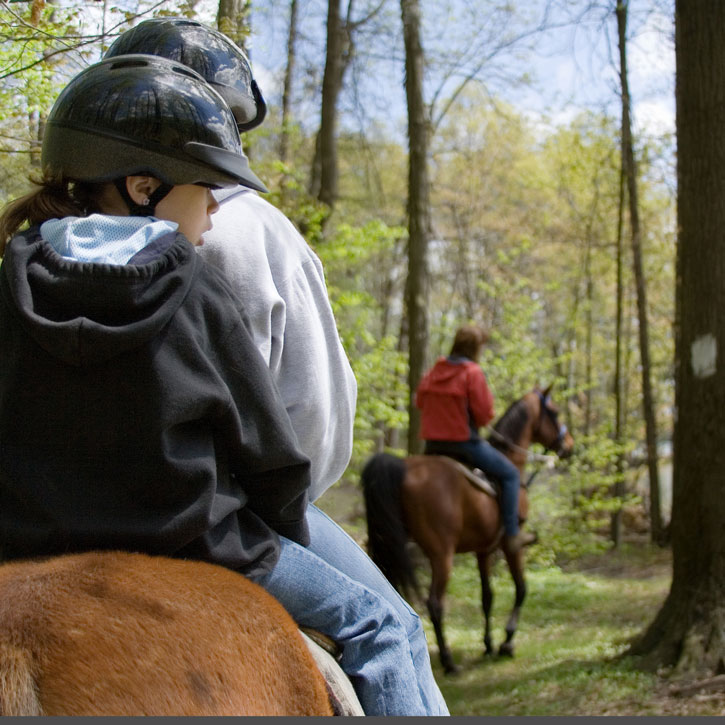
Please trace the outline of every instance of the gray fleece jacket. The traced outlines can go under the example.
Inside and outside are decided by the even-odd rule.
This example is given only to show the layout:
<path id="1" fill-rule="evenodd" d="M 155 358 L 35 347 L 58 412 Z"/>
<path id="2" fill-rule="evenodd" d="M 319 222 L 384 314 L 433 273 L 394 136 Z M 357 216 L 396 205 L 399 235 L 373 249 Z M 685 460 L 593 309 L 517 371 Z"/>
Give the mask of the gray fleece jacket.
<path id="1" fill-rule="evenodd" d="M 289 415 L 302 450 L 311 461 L 310 501 L 317 500 L 344 472 L 351 456 L 357 388 L 356 380 L 340 340 L 330 303 L 320 260 L 288 219 L 277 209 L 251 190 L 239 186 L 214 193 L 221 206 L 212 218 L 213 228 L 204 235 L 204 245 L 197 248 L 198 253 L 227 276 L 238 299 L 237 313 L 245 315 L 254 341 L 268 365 Z"/>

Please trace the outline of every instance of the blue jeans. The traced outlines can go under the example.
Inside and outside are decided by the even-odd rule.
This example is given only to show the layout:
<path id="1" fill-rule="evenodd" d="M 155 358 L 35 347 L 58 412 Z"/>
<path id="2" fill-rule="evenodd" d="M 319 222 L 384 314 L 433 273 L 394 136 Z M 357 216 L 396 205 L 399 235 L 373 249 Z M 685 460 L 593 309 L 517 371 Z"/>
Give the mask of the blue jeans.
<path id="1" fill-rule="evenodd" d="M 502 491 L 501 507 L 504 530 L 507 536 L 514 536 L 519 532 L 518 513 L 518 503 L 520 480 L 519 470 L 505 455 L 492 446 L 484 439 L 463 442 L 463 446 L 473 461 L 475 466 L 481 469 L 485 474 L 494 478 L 500 483 Z"/>
<path id="2" fill-rule="evenodd" d="M 281 557 L 273 570 L 256 581 L 281 602 L 299 624 L 317 629 L 337 641 L 342 647 L 341 667 L 350 678 L 366 715 L 448 715 L 448 710 L 433 677 L 424 633 L 418 616 L 397 593 L 367 556 L 347 534 L 321 511 L 312 505 L 307 509 L 312 543 L 307 549 L 281 536 Z"/>

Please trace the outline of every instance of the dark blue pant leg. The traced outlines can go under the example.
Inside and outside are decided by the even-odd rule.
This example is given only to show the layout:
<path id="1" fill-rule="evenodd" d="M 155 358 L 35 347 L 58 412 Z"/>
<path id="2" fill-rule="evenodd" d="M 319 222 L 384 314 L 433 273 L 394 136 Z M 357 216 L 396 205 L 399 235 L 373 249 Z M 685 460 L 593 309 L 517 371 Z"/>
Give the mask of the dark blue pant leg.
<path id="1" fill-rule="evenodd" d="M 517 534 L 519 529 L 518 520 L 518 501 L 520 481 L 520 475 L 518 469 L 507 457 L 484 440 L 469 441 L 462 444 L 477 467 L 481 469 L 485 474 L 494 478 L 500 483 L 502 490 L 502 499 L 501 504 L 503 524 L 506 535 L 513 536 Z"/>

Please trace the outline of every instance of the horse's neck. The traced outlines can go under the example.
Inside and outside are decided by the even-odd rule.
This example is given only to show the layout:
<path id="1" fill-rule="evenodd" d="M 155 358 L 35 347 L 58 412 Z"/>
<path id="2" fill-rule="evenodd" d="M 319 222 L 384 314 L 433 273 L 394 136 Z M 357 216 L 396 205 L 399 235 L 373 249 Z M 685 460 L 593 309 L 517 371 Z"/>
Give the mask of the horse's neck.
<path id="1" fill-rule="evenodd" d="M 534 428 L 536 420 L 536 416 L 528 400 L 525 400 L 527 414 L 527 421 L 517 439 L 512 441 L 513 447 L 509 446 L 507 454 L 509 458 L 519 470 L 522 474 L 528 458 L 528 452 L 533 440 Z"/>

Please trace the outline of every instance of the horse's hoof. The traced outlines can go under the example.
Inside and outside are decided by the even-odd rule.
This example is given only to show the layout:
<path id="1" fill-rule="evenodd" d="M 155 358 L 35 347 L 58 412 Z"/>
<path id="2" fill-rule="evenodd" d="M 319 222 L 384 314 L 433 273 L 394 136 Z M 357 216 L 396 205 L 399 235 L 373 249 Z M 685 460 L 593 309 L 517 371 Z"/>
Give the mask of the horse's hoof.
<path id="1" fill-rule="evenodd" d="M 514 646 L 510 643 L 505 642 L 501 644 L 498 653 L 498 655 L 502 657 L 514 657 Z"/>

